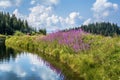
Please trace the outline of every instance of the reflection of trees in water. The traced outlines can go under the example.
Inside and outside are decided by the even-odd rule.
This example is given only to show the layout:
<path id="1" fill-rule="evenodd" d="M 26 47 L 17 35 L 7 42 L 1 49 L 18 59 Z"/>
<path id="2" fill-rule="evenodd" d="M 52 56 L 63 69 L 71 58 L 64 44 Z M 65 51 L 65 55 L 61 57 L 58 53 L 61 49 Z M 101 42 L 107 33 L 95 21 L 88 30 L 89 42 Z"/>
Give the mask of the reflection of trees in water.
<path id="1" fill-rule="evenodd" d="M 4 43 L 0 43 L 0 60 L 1 62 L 5 61 L 3 62 L 7 62 L 11 59 L 15 59 L 16 55 L 16 52 L 11 48 L 7 48 Z"/>

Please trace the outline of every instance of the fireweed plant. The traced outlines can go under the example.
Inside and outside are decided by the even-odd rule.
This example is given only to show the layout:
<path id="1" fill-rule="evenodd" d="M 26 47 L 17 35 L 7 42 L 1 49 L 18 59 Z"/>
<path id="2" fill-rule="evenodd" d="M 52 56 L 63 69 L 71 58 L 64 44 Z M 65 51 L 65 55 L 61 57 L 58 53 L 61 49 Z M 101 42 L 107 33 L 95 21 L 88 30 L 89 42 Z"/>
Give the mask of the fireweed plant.
<path id="1" fill-rule="evenodd" d="M 60 31 L 53 33 L 50 34 L 44 37 L 43 40 L 50 42 L 56 42 L 60 45 L 66 46 L 67 47 L 71 49 L 75 52 L 77 53 L 78 52 L 84 50 L 89 49 L 90 45 L 89 47 L 89 44 L 84 42 L 83 39 L 83 35 L 89 34 L 85 32 L 80 29 L 78 30 L 72 30 L 65 32 Z"/>

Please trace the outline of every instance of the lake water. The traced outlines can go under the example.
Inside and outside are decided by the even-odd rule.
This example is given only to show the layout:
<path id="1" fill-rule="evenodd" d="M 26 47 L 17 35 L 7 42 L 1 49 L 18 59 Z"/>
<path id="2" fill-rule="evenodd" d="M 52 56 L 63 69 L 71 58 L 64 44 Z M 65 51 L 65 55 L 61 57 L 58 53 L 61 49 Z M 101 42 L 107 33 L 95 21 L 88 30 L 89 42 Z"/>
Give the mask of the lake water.
<path id="1" fill-rule="evenodd" d="M 0 80 L 64 80 L 64 76 L 61 72 L 61 71 L 53 67 L 51 64 L 44 60 L 39 56 L 35 54 L 30 53 L 22 51 L 17 51 L 11 48 L 7 48 L 7 47 L 3 45 L 5 44 L 0 44 Z"/>

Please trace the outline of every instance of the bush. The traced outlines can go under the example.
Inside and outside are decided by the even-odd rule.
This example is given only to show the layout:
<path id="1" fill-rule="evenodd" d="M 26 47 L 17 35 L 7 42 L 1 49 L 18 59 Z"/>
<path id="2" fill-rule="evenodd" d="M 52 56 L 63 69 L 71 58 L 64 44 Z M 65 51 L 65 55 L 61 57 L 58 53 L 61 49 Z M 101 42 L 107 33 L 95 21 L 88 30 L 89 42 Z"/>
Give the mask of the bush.
<path id="1" fill-rule="evenodd" d="M 19 31 L 17 31 L 13 34 L 16 36 L 23 36 L 25 34 Z"/>

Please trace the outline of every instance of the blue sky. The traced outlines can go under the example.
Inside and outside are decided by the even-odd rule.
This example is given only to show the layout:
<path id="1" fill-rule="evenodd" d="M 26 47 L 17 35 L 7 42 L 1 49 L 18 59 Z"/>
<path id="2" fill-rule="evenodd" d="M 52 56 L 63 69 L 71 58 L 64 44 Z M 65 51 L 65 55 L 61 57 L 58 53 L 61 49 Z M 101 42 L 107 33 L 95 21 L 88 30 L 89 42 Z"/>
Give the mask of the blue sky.
<path id="1" fill-rule="evenodd" d="M 0 9 L 1 11 L 10 12 L 10 14 L 15 14 L 18 18 L 25 19 L 28 21 L 29 25 L 33 27 L 38 29 L 41 28 L 46 28 L 48 32 L 52 32 L 52 31 L 64 29 L 68 28 L 77 27 L 84 24 L 85 25 L 90 24 L 88 23 L 99 22 L 106 21 L 106 22 L 110 21 L 108 22 L 117 23 L 120 27 L 120 1 L 118 0 L 0 0 Z"/>

